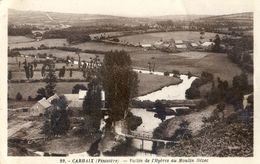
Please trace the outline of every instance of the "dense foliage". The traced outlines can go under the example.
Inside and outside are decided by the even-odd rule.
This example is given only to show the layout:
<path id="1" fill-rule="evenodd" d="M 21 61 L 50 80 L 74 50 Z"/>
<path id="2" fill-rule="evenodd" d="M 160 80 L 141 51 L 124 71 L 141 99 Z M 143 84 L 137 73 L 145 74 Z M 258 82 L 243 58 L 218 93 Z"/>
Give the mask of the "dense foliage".
<path id="1" fill-rule="evenodd" d="M 88 114 L 93 113 L 91 112 L 99 111 L 102 106 L 101 99 L 101 90 L 100 81 L 99 83 L 98 79 L 93 79 L 88 85 L 88 90 L 87 94 L 84 99 L 83 106 L 83 110 Z"/>
<path id="2" fill-rule="evenodd" d="M 104 89 L 106 94 L 106 97 L 108 108 L 112 109 L 111 110 L 111 117 L 113 121 L 116 121 L 121 119 L 126 116 L 127 111 L 128 113 L 128 109 L 129 103 L 131 98 L 135 97 L 137 94 L 138 78 L 137 73 L 133 71 L 131 65 L 132 63 L 129 55 L 124 51 L 114 51 L 107 54 L 106 54 L 104 59 L 102 71 L 102 80 Z"/>
<path id="3" fill-rule="evenodd" d="M 69 113 L 67 108 L 68 104 L 65 97 L 63 96 L 62 96 L 58 99 L 56 99 L 52 100 L 51 104 L 52 104 L 51 108 L 47 109 L 45 113 L 45 120 L 43 130 L 44 133 L 48 135 L 59 135 L 64 134 L 69 130 L 70 126 Z"/>
<path id="4" fill-rule="evenodd" d="M 53 61 L 51 60 L 50 60 L 46 62 L 46 69 L 44 69 L 47 73 L 46 72 L 45 80 L 47 84 L 45 87 L 46 92 L 46 96 L 47 98 L 55 94 L 55 90 L 57 79 L 55 72 L 55 65 Z"/>

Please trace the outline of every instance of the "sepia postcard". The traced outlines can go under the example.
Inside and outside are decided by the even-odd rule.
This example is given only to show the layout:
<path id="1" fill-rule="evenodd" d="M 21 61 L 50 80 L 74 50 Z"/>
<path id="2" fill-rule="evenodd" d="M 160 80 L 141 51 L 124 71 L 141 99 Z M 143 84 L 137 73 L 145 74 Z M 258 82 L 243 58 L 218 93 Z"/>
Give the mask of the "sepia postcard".
<path id="1" fill-rule="evenodd" d="M 215 163 L 259 163 L 257 144 L 259 116 L 257 99 L 259 90 L 257 61 L 259 50 L 257 46 L 260 14 L 257 10 L 260 3 L 252 0 L 101 0 L 0 0 L 1 62 L 1 84 L 0 111 L 1 117 L 0 164 L 32 163 L 77 164 L 95 163 L 106 164 L 110 163 L 123 164 L 159 164 L 182 163 L 196 164 Z"/>

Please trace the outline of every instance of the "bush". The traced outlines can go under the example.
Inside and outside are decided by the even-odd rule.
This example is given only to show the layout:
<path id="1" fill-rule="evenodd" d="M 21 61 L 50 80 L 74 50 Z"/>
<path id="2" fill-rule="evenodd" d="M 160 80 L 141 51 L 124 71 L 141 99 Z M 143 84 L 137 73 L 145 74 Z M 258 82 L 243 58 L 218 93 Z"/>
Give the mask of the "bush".
<path id="1" fill-rule="evenodd" d="M 28 101 L 33 101 L 34 99 L 30 96 L 28 96 Z"/>
<path id="2" fill-rule="evenodd" d="M 79 93 L 79 90 L 87 90 L 87 87 L 85 85 L 81 84 L 77 84 L 73 87 L 72 92 L 72 94 L 76 94 Z"/>
<path id="3" fill-rule="evenodd" d="M 179 124 L 179 127 L 175 132 L 173 136 L 170 138 L 175 141 L 183 140 L 187 140 L 191 138 L 192 138 L 192 132 L 189 128 L 189 124 L 191 123 L 185 120 L 181 120 L 183 121 Z"/>
<path id="4" fill-rule="evenodd" d="M 126 116 L 126 121 L 129 129 L 132 130 L 136 130 L 138 126 L 142 124 L 142 118 L 134 115 L 130 112 L 129 113 L 127 117 Z"/>
<path id="5" fill-rule="evenodd" d="M 196 79 L 192 82 L 191 87 L 196 87 L 197 88 L 201 86 L 203 84 L 201 79 L 199 78 Z"/>
<path id="6" fill-rule="evenodd" d="M 177 70 L 173 70 L 172 73 L 176 75 L 180 75 L 180 72 Z"/>
<path id="7" fill-rule="evenodd" d="M 16 100 L 21 101 L 23 97 L 22 96 L 20 92 L 18 92 L 16 96 Z"/>
<path id="8" fill-rule="evenodd" d="M 215 79 L 214 78 L 213 74 L 206 72 L 202 72 L 201 75 L 201 80 L 203 84 L 210 82 L 211 82 Z"/>
<path id="9" fill-rule="evenodd" d="M 208 105 L 206 101 L 204 100 L 202 100 L 202 102 L 201 100 L 197 106 L 198 109 L 202 109 L 206 107 Z"/>
<path id="10" fill-rule="evenodd" d="M 197 87 L 193 87 L 191 86 L 190 88 L 186 90 L 185 94 L 187 99 L 193 99 L 200 98 L 200 92 L 198 88 Z"/>
<path id="11" fill-rule="evenodd" d="M 169 72 L 167 70 L 165 73 L 164 71 L 164 76 L 169 76 Z"/>

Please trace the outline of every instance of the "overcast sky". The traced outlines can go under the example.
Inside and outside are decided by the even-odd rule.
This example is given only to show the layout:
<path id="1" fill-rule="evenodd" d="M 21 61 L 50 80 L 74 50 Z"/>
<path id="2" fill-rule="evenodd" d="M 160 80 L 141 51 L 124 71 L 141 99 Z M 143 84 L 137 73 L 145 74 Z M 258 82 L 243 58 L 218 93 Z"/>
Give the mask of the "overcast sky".
<path id="1" fill-rule="evenodd" d="M 113 15 L 130 16 L 148 16 L 171 15 L 195 14 L 200 15 L 217 15 L 235 13 L 246 12 L 250 12 L 254 11 L 254 5 L 253 0 L 9 0 L 9 8 L 17 9 L 22 10 L 36 10 L 57 12 L 76 13 L 101 14 Z"/>

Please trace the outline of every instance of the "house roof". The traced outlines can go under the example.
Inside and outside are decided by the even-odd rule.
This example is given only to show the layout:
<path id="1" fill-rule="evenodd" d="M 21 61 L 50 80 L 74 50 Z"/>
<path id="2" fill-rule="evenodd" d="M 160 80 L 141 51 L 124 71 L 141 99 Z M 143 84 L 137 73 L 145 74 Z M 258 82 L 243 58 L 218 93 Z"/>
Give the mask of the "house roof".
<path id="1" fill-rule="evenodd" d="M 142 47 L 151 47 L 153 45 L 149 44 L 142 44 Z"/>
<path id="2" fill-rule="evenodd" d="M 204 46 L 209 46 L 214 45 L 214 42 L 205 42 L 200 45 Z"/>
<path id="3" fill-rule="evenodd" d="M 54 95 L 48 98 L 47 100 L 50 104 L 52 101 L 52 100 L 57 99 L 59 99 L 59 96 L 56 94 L 54 94 Z"/>
<path id="4" fill-rule="evenodd" d="M 179 44 L 181 45 L 176 45 L 176 47 L 182 49 L 186 48 L 188 47 L 184 44 Z"/>
<path id="5" fill-rule="evenodd" d="M 78 94 L 64 94 L 64 96 L 68 102 L 74 101 L 78 100 L 79 97 Z"/>
<path id="6" fill-rule="evenodd" d="M 38 105 L 39 105 L 44 109 L 49 108 L 51 105 L 46 99 L 45 97 L 40 100 L 34 105 L 31 107 L 33 108 Z"/>
<path id="7" fill-rule="evenodd" d="M 153 44 L 156 45 L 162 45 L 164 43 L 161 41 L 157 41 Z"/>
<path id="8" fill-rule="evenodd" d="M 183 41 L 181 40 L 175 40 L 175 44 L 183 44 Z"/>
<path id="9" fill-rule="evenodd" d="M 196 43 L 191 43 L 192 48 L 193 47 L 197 47 L 199 45 Z"/>
<path id="10" fill-rule="evenodd" d="M 76 101 L 71 101 L 68 105 L 69 108 L 82 108 L 83 102 L 85 100 L 74 100 Z"/>
<path id="11" fill-rule="evenodd" d="M 84 99 L 87 93 L 87 90 L 80 90 L 78 94 L 78 98 L 80 99 Z"/>

